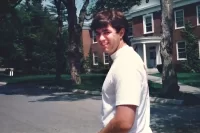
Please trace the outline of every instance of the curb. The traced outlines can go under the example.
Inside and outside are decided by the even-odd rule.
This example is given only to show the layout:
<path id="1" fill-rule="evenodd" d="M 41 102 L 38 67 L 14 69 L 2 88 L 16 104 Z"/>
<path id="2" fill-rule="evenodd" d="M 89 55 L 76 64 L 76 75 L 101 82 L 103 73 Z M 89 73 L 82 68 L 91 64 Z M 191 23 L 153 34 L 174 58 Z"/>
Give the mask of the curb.
<path id="1" fill-rule="evenodd" d="M 2 85 L 6 85 L 8 83 L 6 82 L 0 82 L 0 87 Z"/>
<path id="2" fill-rule="evenodd" d="M 169 99 L 154 97 L 150 97 L 150 102 L 152 103 L 156 103 L 168 105 L 184 105 L 184 100 Z M 82 94 L 92 95 L 97 96 L 101 96 L 101 92 L 99 91 L 93 91 L 83 90 L 77 89 L 73 89 L 72 91 L 73 93 Z"/>
<path id="3" fill-rule="evenodd" d="M 153 103 L 167 104 L 170 105 L 184 105 L 184 100 L 168 99 L 155 97 L 150 97 L 150 102 Z"/>
<path id="4" fill-rule="evenodd" d="M 85 94 L 92 95 L 101 96 L 101 92 L 99 91 L 93 91 L 83 90 L 77 89 L 73 89 L 72 92 L 74 93 Z"/>

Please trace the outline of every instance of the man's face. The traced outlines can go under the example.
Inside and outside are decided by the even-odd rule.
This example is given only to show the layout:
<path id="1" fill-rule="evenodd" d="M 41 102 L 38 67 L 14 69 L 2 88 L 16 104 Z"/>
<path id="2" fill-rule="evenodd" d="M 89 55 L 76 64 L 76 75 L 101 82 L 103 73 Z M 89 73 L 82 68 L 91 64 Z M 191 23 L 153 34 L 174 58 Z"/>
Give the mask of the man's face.
<path id="1" fill-rule="evenodd" d="M 96 38 L 98 43 L 102 48 L 104 52 L 109 54 L 110 55 L 112 54 L 117 50 L 120 43 L 120 41 L 121 39 L 119 38 L 122 38 L 119 33 L 116 33 L 116 31 L 112 26 L 108 25 L 107 27 L 98 29 L 96 31 Z"/>

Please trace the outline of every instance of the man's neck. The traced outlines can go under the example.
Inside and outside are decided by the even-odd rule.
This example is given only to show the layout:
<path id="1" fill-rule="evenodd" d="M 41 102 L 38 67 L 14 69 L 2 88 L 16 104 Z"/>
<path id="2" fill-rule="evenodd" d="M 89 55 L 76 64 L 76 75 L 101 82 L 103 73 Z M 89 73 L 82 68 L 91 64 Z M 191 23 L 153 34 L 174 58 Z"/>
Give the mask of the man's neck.
<path id="1" fill-rule="evenodd" d="M 128 45 L 123 41 L 120 41 L 120 44 L 118 46 L 116 51 L 123 47 L 124 46 Z"/>
<path id="2" fill-rule="evenodd" d="M 122 42 L 121 42 L 116 49 L 116 51 L 112 54 L 110 55 L 112 59 L 113 60 L 117 58 L 117 56 L 120 56 L 118 55 L 122 52 L 124 47 L 128 46 L 126 43 Z"/>

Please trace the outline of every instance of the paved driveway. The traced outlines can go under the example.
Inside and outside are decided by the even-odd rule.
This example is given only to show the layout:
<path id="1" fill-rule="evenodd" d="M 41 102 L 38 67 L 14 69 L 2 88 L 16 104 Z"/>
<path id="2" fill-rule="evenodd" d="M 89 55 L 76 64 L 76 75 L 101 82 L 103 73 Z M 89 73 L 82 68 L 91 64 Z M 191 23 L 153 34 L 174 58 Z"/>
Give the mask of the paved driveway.
<path id="1" fill-rule="evenodd" d="M 4 88 L 0 87 L 0 133 L 96 133 L 101 129 L 99 118 L 101 102 L 101 97 L 97 96 L 76 95 L 65 92 L 59 92 L 39 90 L 37 88 L 29 87 L 27 90 L 27 87 L 23 88 L 22 86 L 14 86 L 12 87 L 6 87 Z M 163 105 L 151 104 L 151 125 L 155 133 L 200 133 L 200 106 L 191 107 L 169 106 Z"/>

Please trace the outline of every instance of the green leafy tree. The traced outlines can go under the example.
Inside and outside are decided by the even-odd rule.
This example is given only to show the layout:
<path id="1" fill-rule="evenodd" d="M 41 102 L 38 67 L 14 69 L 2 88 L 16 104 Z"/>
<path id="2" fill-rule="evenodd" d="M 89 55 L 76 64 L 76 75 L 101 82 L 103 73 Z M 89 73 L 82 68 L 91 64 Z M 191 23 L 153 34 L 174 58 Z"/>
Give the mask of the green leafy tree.
<path id="1" fill-rule="evenodd" d="M 41 1 L 33 1 L 31 5 L 28 0 L 27 0 L 25 4 L 20 4 L 13 12 L 6 16 L 6 17 L 0 26 L 0 36 L 1 34 L 0 43 L 0 55 L 2 59 L 3 64 L 8 67 L 8 66 L 13 67 L 17 69 L 30 68 L 22 71 L 24 71 L 27 73 L 33 73 L 33 70 L 38 73 L 40 72 L 44 73 L 48 73 L 54 69 L 56 65 L 55 45 L 56 33 L 56 24 L 53 22 L 52 17 L 49 13 L 47 9 L 43 8 L 41 5 Z M 28 64 L 27 62 L 28 59 Z"/>
<path id="2" fill-rule="evenodd" d="M 21 4 L 19 3 L 23 0 L 1 0 L 0 3 L 0 23 L 6 16 L 6 15 L 13 11 L 14 8 L 19 4 Z"/>
<path id="3" fill-rule="evenodd" d="M 185 38 L 186 44 L 186 52 L 187 60 L 183 62 L 184 69 L 187 71 L 192 72 L 200 72 L 200 67 L 199 54 L 198 41 L 198 37 L 194 34 L 194 30 L 195 28 L 190 21 L 185 24 L 185 27 L 182 31 L 182 37 Z"/>

